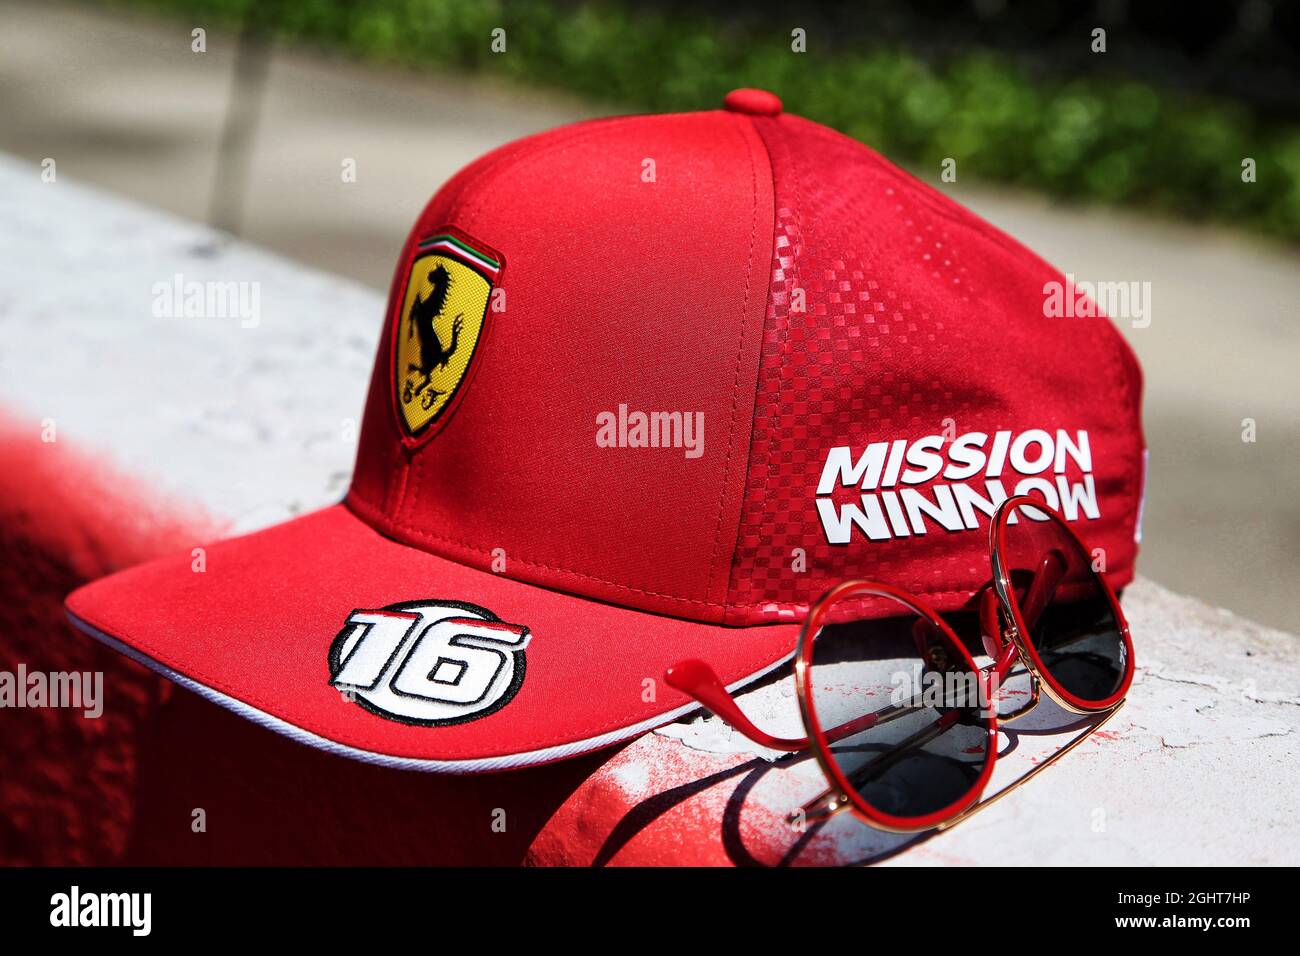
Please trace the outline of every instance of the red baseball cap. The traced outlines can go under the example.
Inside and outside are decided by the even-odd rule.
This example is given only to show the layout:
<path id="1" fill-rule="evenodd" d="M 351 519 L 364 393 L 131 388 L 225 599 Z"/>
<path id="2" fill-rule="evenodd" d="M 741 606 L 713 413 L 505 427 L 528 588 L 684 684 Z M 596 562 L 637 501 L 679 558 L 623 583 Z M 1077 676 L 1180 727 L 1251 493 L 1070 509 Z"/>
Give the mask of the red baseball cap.
<path id="1" fill-rule="evenodd" d="M 681 658 L 704 657 L 735 688 L 787 659 L 809 603 L 844 577 L 883 579 L 954 611 L 990 579 L 986 528 L 995 505 L 1011 493 L 1040 492 L 1104 552 L 1111 581 L 1120 587 L 1132 577 L 1143 470 L 1139 366 L 1114 326 L 1096 313 L 1049 318 L 1044 299 L 1066 279 L 1030 251 L 856 141 L 783 111 L 772 93 L 741 89 L 717 112 L 601 119 L 529 137 L 494 151 L 452 177 L 421 213 L 400 256 L 368 398 L 353 483 L 342 504 L 209 548 L 202 574 L 185 554 L 123 571 L 74 592 L 66 603 L 76 625 L 204 696 L 291 737 L 350 757 L 405 768 L 465 773 L 542 763 L 612 744 L 674 719 L 696 706 L 660 679 Z"/>

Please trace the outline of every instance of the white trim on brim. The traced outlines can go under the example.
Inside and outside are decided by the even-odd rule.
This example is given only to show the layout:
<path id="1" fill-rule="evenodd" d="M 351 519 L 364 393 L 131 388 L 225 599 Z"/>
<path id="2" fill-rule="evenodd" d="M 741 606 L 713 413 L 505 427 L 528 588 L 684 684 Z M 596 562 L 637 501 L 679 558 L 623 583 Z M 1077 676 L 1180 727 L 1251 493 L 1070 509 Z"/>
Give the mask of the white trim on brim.
<path id="1" fill-rule="evenodd" d="M 697 703 L 691 703 L 656 717 L 588 739 L 523 753 L 464 760 L 440 760 L 399 757 L 356 748 L 322 737 L 194 680 L 96 628 L 67 611 L 67 615 L 76 628 L 205 699 L 221 706 L 256 724 L 296 741 L 332 754 L 392 769 L 451 774 L 467 774 L 532 766 L 582 754 L 634 737 L 676 720 L 702 707 Z M 728 686 L 733 691 L 766 675 L 794 657 L 792 652 L 763 669 Z"/>

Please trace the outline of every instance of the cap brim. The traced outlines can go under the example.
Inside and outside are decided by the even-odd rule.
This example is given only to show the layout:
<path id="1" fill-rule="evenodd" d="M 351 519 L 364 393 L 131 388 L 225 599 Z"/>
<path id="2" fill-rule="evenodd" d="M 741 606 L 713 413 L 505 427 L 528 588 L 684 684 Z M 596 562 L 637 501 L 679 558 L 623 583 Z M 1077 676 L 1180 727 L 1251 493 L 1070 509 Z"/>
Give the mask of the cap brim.
<path id="1" fill-rule="evenodd" d="M 798 627 L 792 624 L 736 628 L 660 616 L 575 597 L 473 569 L 383 537 L 341 504 L 253 534 L 211 545 L 200 559 L 188 552 L 121 572 L 78 589 L 66 601 L 75 626 L 211 701 L 290 738 L 346 757 L 403 769 L 458 773 L 508 769 L 563 759 L 630 738 L 694 710 L 697 705 L 661 680 L 667 666 L 694 656 L 710 662 L 728 687 L 741 686 L 791 657 Z M 411 721 L 365 705 L 333 683 L 340 667 L 339 651 L 330 652 L 354 613 L 411 603 L 488 609 L 501 621 L 528 629 L 522 658 L 512 658 L 512 684 L 491 707 L 455 720 Z M 415 626 L 400 655 L 408 659 L 422 629 Z M 380 680 L 391 680 L 394 666 L 391 659 Z"/>

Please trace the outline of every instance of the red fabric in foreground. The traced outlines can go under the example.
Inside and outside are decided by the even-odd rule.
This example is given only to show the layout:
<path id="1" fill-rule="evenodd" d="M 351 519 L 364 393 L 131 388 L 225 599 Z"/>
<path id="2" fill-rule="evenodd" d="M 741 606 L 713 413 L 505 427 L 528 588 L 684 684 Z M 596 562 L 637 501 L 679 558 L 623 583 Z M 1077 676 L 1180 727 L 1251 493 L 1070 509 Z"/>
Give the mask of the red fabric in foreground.
<path id="1" fill-rule="evenodd" d="M 80 712 L 48 708 L 0 709 L 0 864 L 78 864 L 115 862 L 128 858 L 128 846 L 139 821 L 136 812 L 140 735 L 175 687 L 116 652 L 74 633 L 62 608 L 65 595 L 80 583 L 192 541 L 188 529 L 213 528 L 197 515 L 178 517 L 155 497 L 138 494 L 128 483 L 114 478 L 102 461 L 74 453 L 61 442 L 43 442 L 37 422 L 0 422 L 0 671 L 16 675 L 22 666 L 30 672 L 102 672 L 105 709 L 100 719 L 85 719 Z"/>

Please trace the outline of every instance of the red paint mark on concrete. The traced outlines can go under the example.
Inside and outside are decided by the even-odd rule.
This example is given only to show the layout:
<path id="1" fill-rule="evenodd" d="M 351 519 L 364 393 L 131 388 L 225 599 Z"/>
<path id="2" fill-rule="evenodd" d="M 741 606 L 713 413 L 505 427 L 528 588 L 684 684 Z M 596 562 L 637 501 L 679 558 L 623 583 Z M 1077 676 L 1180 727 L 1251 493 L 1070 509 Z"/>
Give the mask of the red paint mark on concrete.
<path id="1" fill-rule="evenodd" d="M 4 711 L 0 746 L 0 864 L 101 864 L 122 861 L 134 821 L 138 732 L 171 685 L 113 651 L 77 633 L 68 625 L 61 605 L 66 594 L 88 580 L 194 542 L 195 532 L 213 528 L 203 517 L 174 510 L 138 484 L 123 478 L 102 461 L 79 453 L 63 442 L 43 443 L 39 423 L 0 418 L 0 656 L 0 669 L 14 674 L 21 663 L 31 672 L 103 672 L 105 711 L 100 719 L 85 719 L 80 711 L 48 709 Z"/>

